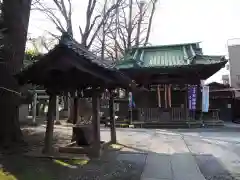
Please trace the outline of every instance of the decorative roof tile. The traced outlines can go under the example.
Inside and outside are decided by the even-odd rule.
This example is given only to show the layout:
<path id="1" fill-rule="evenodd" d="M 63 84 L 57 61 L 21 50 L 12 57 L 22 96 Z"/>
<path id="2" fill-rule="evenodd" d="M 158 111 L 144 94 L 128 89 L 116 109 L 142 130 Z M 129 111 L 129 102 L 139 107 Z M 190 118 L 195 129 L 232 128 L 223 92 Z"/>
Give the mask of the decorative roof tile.
<path id="1" fill-rule="evenodd" d="M 97 79 L 98 75 L 102 75 L 102 79 L 107 82 L 110 82 L 112 86 L 118 85 L 125 86 L 136 86 L 132 79 L 125 75 L 120 71 L 115 68 L 110 62 L 101 59 L 91 52 L 89 51 L 83 46 L 76 41 L 70 36 L 66 33 L 64 33 L 61 38 L 60 42 L 50 51 L 40 59 L 40 60 L 25 68 L 19 73 L 15 75 L 21 85 L 30 82 L 31 82 L 36 84 L 46 82 L 47 76 L 40 76 L 43 75 L 37 72 L 45 70 L 47 72 L 54 71 L 58 71 L 72 73 L 67 71 L 72 68 L 78 69 L 78 71 L 81 71 L 81 68 L 77 68 L 82 64 L 86 65 L 87 70 L 86 72 L 90 69 L 95 67 L 95 65 L 99 67 L 99 73 L 93 73 L 93 77 Z M 69 59 L 69 61 L 58 61 L 58 57 L 64 55 L 68 54 L 69 52 L 77 55 L 77 58 L 74 57 Z M 41 85 L 43 84 L 38 84 Z"/>
<path id="2" fill-rule="evenodd" d="M 112 69 L 114 68 L 114 65 L 109 61 L 103 60 L 101 59 L 90 51 L 86 49 L 83 45 L 80 44 L 75 40 L 67 33 L 63 33 L 59 44 L 62 45 L 64 45 L 76 52 L 77 54 L 85 56 L 86 58 L 90 60 L 94 63 L 105 68 Z"/>
<path id="3" fill-rule="evenodd" d="M 134 48 L 129 51 L 126 54 L 121 62 L 119 62 L 116 66 L 116 68 L 122 69 L 123 68 L 129 68 L 136 67 L 137 64 L 141 67 L 162 67 L 183 66 L 193 64 L 209 64 L 213 63 L 220 62 L 222 58 L 221 56 L 209 56 L 203 55 L 202 50 L 203 49 L 199 48 L 199 43 L 190 43 L 186 44 L 169 45 L 157 46 L 153 46 Z"/>

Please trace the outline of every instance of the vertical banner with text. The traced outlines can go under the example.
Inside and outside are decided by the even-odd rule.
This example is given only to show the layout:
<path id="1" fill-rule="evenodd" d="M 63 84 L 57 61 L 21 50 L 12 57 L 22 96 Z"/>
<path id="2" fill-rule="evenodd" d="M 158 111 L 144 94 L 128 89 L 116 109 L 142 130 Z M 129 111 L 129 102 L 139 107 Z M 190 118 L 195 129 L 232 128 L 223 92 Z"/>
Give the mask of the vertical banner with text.
<path id="1" fill-rule="evenodd" d="M 189 86 L 188 89 L 188 98 L 189 110 L 196 110 L 197 95 L 197 86 L 193 85 L 191 86 Z"/>
<path id="2" fill-rule="evenodd" d="M 202 86 L 202 112 L 208 112 L 209 108 L 209 86 Z"/>

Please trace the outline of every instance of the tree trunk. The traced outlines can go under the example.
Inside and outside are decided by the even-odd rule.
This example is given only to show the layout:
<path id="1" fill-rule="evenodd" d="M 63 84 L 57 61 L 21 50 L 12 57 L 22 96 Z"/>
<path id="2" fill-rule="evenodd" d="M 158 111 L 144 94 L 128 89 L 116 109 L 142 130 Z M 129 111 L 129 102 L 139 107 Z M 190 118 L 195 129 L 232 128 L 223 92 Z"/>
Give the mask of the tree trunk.
<path id="1" fill-rule="evenodd" d="M 140 5 L 139 9 L 140 7 L 140 13 L 139 11 L 140 16 L 139 14 L 138 24 L 136 38 L 136 47 L 139 47 L 139 44 L 141 32 L 141 28 L 143 17 L 143 12 L 144 2 L 143 3 L 141 0 Z"/>
<path id="2" fill-rule="evenodd" d="M 128 35 L 127 40 L 127 48 L 130 49 L 131 45 L 132 31 L 132 14 L 133 0 L 129 0 L 129 15 L 128 24 L 128 28 L 127 37 Z"/>
<path id="3" fill-rule="evenodd" d="M 154 13 L 155 13 L 157 0 L 152 1 L 153 4 L 151 5 L 153 5 L 150 17 L 149 19 L 147 32 L 145 41 L 144 45 L 145 47 L 148 43 L 151 31 L 152 24 Z"/>
<path id="4" fill-rule="evenodd" d="M 15 79 L 12 75 L 18 72 L 22 68 L 27 34 L 31 3 L 31 0 L 3 0 L 2 11 L 3 18 L 2 27 L 5 27 L 6 29 L 3 34 L 4 36 L 1 43 L 4 47 L 2 48 L 0 53 L 1 57 L 0 64 L 0 145 L 11 145 L 12 143 L 21 142 L 22 138 L 18 116 L 19 107 L 20 103 L 20 96 L 18 84 Z"/>

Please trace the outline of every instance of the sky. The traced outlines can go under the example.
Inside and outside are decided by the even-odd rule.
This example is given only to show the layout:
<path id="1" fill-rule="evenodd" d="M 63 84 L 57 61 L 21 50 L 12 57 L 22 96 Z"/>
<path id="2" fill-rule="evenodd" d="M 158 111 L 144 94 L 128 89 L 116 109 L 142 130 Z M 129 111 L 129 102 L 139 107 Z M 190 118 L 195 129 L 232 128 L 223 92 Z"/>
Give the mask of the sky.
<path id="1" fill-rule="evenodd" d="M 240 38 L 240 0 L 159 0 L 157 6 L 153 22 L 152 30 L 150 38 L 150 43 L 154 45 L 187 43 L 190 42 L 202 42 L 201 45 L 205 54 L 212 55 L 227 55 L 228 53 L 227 49 L 228 39 Z M 29 32 L 31 37 L 34 37 L 45 34 L 44 31 L 56 32 L 55 27 L 48 21 L 44 15 L 39 12 L 33 11 L 30 18 Z M 73 15 L 73 24 L 76 40 L 79 36 L 79 25 L 84 24 L 85 20 L 85 11 L 87 0 L 72 0 L 74 4 Z"/>

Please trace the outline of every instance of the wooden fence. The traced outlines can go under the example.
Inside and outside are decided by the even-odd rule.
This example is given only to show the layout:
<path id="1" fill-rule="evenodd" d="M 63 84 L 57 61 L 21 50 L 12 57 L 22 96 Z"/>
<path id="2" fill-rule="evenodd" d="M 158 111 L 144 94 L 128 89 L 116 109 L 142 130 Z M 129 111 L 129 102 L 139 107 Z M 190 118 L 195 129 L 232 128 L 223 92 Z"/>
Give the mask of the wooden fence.
<path id="1" fill-rule="evenodd" d="M 138 111 L 139 117 L 139 121 L 150 122 L 154 122 L 171 121 L 183 121 L 187 120 L 188 116 L 188 114 L 184 108 L 178 107 L 175 107 L 166 109 L 162 108 L 139 108 Z"/>

